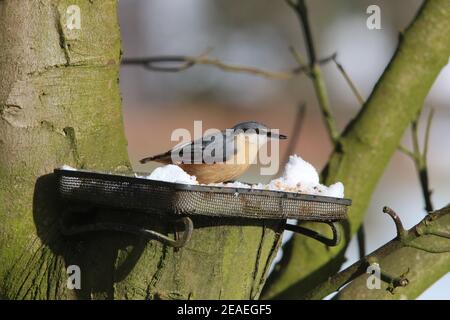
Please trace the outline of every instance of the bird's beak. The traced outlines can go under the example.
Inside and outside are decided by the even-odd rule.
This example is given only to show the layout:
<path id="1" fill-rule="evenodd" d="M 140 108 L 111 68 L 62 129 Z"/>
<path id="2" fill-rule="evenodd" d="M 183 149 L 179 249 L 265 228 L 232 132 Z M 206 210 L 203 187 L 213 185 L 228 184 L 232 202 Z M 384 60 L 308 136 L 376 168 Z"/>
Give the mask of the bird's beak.
<path id="1" fill-rule="evenodd" d="M 270 131 L 268 131 L 267 134 L 268 137 L 272 139 L 277 139 L 282 140 L 287 139 L 287 136 L 282 134 L 274 133 Z"/>

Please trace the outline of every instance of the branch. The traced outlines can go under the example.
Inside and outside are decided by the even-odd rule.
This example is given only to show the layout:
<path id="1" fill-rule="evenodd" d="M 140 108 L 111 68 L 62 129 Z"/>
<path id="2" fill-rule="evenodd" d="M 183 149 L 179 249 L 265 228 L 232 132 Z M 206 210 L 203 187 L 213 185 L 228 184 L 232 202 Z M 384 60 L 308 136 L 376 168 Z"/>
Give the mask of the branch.
<path id="1" fill-rule="evenodd" d="M 431 0 L 424 3 L 413 22 L 404 33 L 394 56 L 382 75 L 364 106 L 356 117 L 343 132 L 338 147 L 334 150 L 326 167 L 322 173 L 325 183 L 329 184 L 340 181 L 345 185 L 345 196 L 352 199 L 352 205 L 349 209 L 349 220 L 343 224 L 344 236 L 340 245 L 331 249 L 311 240 L 295 235 L 283 246 L 284 255 L 268 279 L 262 297 L 266 299 L 295 299 L 305 295 L 309 291 L 326 280 L 329 276 L 338 272 L 345 259 L 345 253 L 348 243 L 361 224 L 372 194 L 390 159 L 396 150 L 405 131 L 421 107 L 432 85 L 443 67 L 447 64 L 450 53 L 450 2 L 446 0 Z"/>
<path id="2" fill-rule="evenodd" d="M 428 212 L 433 211 L 433 206 L 431 198 L 432 191 L 430 190 L 429 186 L 428 169 L 427 158 L 431 125 L 434 113 L 434 109 L 431 109 L 428 116 L 426 129 L 424 146 L 422 154 L 422 161 L 421 166 L 419 172 L 419 177 L 425 202 L 425 210 Z"/>
<path id="3" fill-rule="evenodd" d="M 339 140 L 339 133 L 337 129 L 336 123 L 331 111 L 330 104 L 324 79 L 317 59 L 317 55 L 315 50 L 310 27 L 307 8 L 305 1 L 301 0 L 296 1 L 292 0 L 285 0 L 288 4 L 296 13 L 303 31 L 308 55 L 310 69 L 309 75 L 313 83 L 319 105 L 330 139 L 335 146 Z M 299 55 L 293 50 L 294 55 L 297 59 L 298 63 L 302 65 L 300 60 L 298 59 Z M 335 55 L 333 55 L 334 60 Z"/>
<path id="4" fill-rule="evenodd" d="M 431 109 L 428 116 L 426 129 L 425 136 L 424 148 L 423 153 L 425 160 L 427 159 L 428 150 L 429 140 L 431 125 L 434 114 L 434 109 Z"/>
<path id="5" fill-rule="evenodd" d="M 306 105 L 307 104 L 303 103 L 298 106 L 298 108 L 293 128 L 292 132 L 294 132 L 289 136 L 291 137 L 286 151 L 284 159 L 283 164 L 288 162 L 289 158 L 289 156 L 293 154 L 295 152 L 295 148 L 297 145 L 300 136 L 301 130 L 302 127 L 304 122 L 306 110 Z"/>
<path id="6" fill-rule="evenodd" d="M 358 229 L 357 236 L 358 251 L 359 257 L 360 259 L 364 257 L 366 254 L 366 240 L 365 233 L 364 224 L 361 224 L 360 228 Z"/>
<path id="7" fill-rule="evenodd" d="M 445 230 L 450 230 L 450 206 L 434 212 L 425 218 L 413 228 L 407 231 L 403 227 L 400 219 L 392 209 L 385 207 L 383 211 L 391 216 L 396 226 L 397 232 L 397 237 L 346 269 L 331 277 L 304 296 L 304 299 L 321 299 L 338 290 L 348 283 L 358 278 L 366 279 L 367 266 L 375 262 L 381 266 L 381 278 L 384 282 L 384 290 L 369 290 L 365 281 L 360 281 L 356 284 L 357 288 L 357 294 L 355 288 L 344 288 L 339 294 L 338 298 L 352 299 L 371 298 L 371 294 L 380 294 L 388 298 L 399 298 L 406 293 L 410 294 L 409 298 L 415 298 L 414 292 L 423 292 L 416 287 L 423 287 L 430 282 L 428 269 L 419 270 L 417 264 L 423 267 L 421 260 L 425 258 L 427 264 L 439 263 L 439 267 L 441 267 L 442 260 L 450 262 L 448 242 L 450 236 L 441 231 L 446 235 L 446 241 L 423 236 L 431 234 L 435 235 L 436 229 Z M 391 261 L 401 261 L 402 267 L 396 268 L 394 263 L 385 263 L 386 256 Z M 442 277 L 449 270 L 440 268 L 437 276 Z M 406 268 L 407 272 L 401 272 L 398 276 L 392 275 Z M 430 252 L 439 252 L 440 255 L 430 255 Z M 415 248 L 415 254 L 410 254 L 411 248 Z M 405 288 L 412 285 L 415 289 Z M 396 289 L 404 286 L 401 291 Z M 425 256 L 421 259 L 418 255 Z M 384 270 L 390 270 L 389 274 Z M 415 274 L 420 271 L 418 276 Z"/>
<path id="8" fill-rule="evenodd" d="M 412 137 L 413 145 L 413 150 L 411 151 L 403 146 L 399 145 L 398 149 L 412 159 L 415 165 L 418 175 L 424 200 L 425 204 L 425 210 L 429 212 L 433 211 L 433 207 L 431 197 L 432 192 L 429 188 L 428 167 L 427 162 L 427 158 L 429 141 L 431 125 L 434 112 L 432 108 L 428 115 L 426 128 L 425 132 L 424 145 L 423 151 L 420 150 L 419 142 L 418 125 L 420 114 L 412 121 L 411 128 Z"/>
<path id="9" fill-rule="evenodd" d="M 401 145 L 399 145 L 398 148 L 398 150 L 406 155 L 415 161 L 416 161 L 416 155 L 415 153 L 411 151 L 407 148 Z"/>
<path id="10" fill-rule="evenodd" d="M 406 281 L 406 285 L 392 288 L 389 283 L 382 282 L 381 290 L 369 290 L 366 285 L 367 279 L 367 274 L 362 274 L 340 292 L 336 298 L 341 299 L 415 299 L 426 289 L 432 284 L 443 276 L 448 273 L 448 267 L 450 263 L 450 238 L 448 232 L 450 229 L 450 205 L 440 210 L 427 215 L 421 222 L 407 232 L 403 238 L 393 240 L 385 246 L 383 254 L 378 257 L 382 272 L 388 270 L 392 274 L 397 274 Z M 440 237 L 439 235 L 429 236 L 424 235 L 434 234 L 435 229 L 441 230 L 447 237 Z M 401 243 L 397 248 L 392 243 Z M 373 254 L 376 256 L 378 250 Z M 389 246 L 390 250 L 385 248 Z"/>
<path id="11" fill-rule="evenodd" d="M 334 56 L 333 61 L 340 72 L 351 89 L 361 106 L 364 104 L 365 100 L 359 89 L 358 89 L 356 85 L 352 80 L 342 65 L 338 62 L 336 56 L 335 58 Z"/>
<path id="12" fill-rule="evenodd" d="M 243 73 L 275 80 L 289 80 L 301 74 L 309 72 L 309 66 L 305 65 L 300 65 L 288 71 L 271 71 L 254 67 L 227 63 L 223 62 L 218 59 L 209 57 L 208 54 L 211 50 L 210 49 L 206 52 L 198 56 L 185 56 L 181 55 L 167 56 L 157 56 L 141 58 L 129 58 L 123 59 L 122 64 L 125 65 L 134 65 L 141 66 L 148 70 L 164 72 L 180 72 L 188 69 L 196 65 L 206 65 L 215 67 L 226 72 Z M 318 60 L 318 64 L 324 64 L 332 60 L 333 56 Z"/>
<path id="13" fill-rule="evenodd" d="M 395 211 L 390 208 L 386 206 L 386 207 L 383 208 L 383 212 L 389 215 L 392 219 L 396 227 L 397 237 L 400 238 L 404 237 L 406 233 L 400 218 L 396 213 Z"/>

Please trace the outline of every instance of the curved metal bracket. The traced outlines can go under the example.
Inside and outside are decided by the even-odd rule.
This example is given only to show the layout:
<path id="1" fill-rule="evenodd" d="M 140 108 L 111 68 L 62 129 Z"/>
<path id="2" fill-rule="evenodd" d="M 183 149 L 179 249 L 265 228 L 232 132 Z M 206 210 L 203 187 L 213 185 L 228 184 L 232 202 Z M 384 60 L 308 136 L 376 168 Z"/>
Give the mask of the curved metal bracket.
<path id="1" fill-rule="evenodd" d="M 82 225 L 68 226 L 64 220 L 69 213 L 76 212 L 76 210 L 70 209 L 64 210 L 63 216 L 60 222 L 61 233 L 67 236 L 71 236 L 84 233 L 100 231 L 114 231 L 130 233 L 142 236 L 149 239 L 157 240 L 164 244 L 176 248 L 180 248 L 186 245 L 186 244 L 190 239 L 192 235 L 194 227 L 192 220 L 188 217 L 182 217 L 179 219 L 173 221 L 175 224 L 181 222 L 184 224 L 184 230 L 178 239 L 174 239 L 155 231 L 133 225 L 111 222 L 101 222 Z M 177 230 L 176 235 L 180 234 Z"/>
<path id="2" fill-rule="evenodd" d="M 298 225 L 288 224 L 285 225 L 285 230 L 289 230 L 296 233 L 302 234 L 309 237 L 314 239 L 328 246 L 335 246 L 339 244 L 341 237 L 339 230 L 337 226 L 338 223 L 330 221 L 331 222 L 319 222 L 329 225 L 333 233 L 333 237 L 329 238 L 315 231 Z"/>

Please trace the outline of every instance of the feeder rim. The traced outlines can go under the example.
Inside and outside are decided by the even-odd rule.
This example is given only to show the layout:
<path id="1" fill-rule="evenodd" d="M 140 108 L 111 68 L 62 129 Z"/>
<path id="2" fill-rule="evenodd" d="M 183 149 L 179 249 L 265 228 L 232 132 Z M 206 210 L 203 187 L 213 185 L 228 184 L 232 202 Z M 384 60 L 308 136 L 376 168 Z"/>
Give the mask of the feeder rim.
<path id="1" fill-rule="evenodd" d="M 148 185 L 152 185 L 165 186 L 173 189 L 177 191 L 192 191 L 201 192 L 222 193 L 226 194 L 235 193 L 244 194 L 263 195 L 281 198 L 305 200 L 319 202 L 324 202 L 338 204 L 348 206 L 352 205 L 352 200 L 347 198 L 339 198 L 291 192 L 272 190 L 265 190 L 249 188 L 227 187 L 200 185 L 194 185 L 141 178 L 125 174 L 119 174 L 87 170 L 83 169 L 69 170 L 58 168 L 54 170 L 55 175 L 84 178 L 93 178 L 105 180 L 109 180 L 113 179 L 116 181 L 131 183 L 138 183 Z M 146 173 L 135 172 L 133 174 L 144 175 L 149 173 Z"/>

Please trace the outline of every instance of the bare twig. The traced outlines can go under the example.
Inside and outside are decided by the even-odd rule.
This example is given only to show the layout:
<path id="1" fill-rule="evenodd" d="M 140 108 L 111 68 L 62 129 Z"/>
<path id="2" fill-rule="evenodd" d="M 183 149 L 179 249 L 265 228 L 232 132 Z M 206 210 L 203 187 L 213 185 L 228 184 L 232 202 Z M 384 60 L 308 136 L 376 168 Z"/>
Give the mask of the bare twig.
<path id="1" fill-rule="evenodd" d="M 400 239 L 404 238 L 407 231 L 404 228 L 400 218 L 396 213 L 394 210 L 389 207 L 385 206 L 383 209 L 383 212 L 389 215 L 392 219 L 393 220 L 396 227 L 397 237 Z"/>
<path id="2" fill-rule="evenodd" d="M 421 186 L 423 196 L 425 203 L 425 210 L 429 212 L 433 211 L 433 205 L 431 200 L 431 196 L 432 192 L 429 188 L 428 168 L 427 159 L 428 150 L 430 133 L 432 120 L 435 110 L 431 109 L 428 116 L 427 121 L 426 129 L 425 133 L 424 146 L 422 151 L 420 150 L 418 128 L 418 124 L 420 113 L 417 117 L 411 124 L 411 129 L 413 149 L 412 151 L 400 145 L 398 148 L 399 150 L 411 158 L 414 162 L 418 175 Z"/>
<path id="3" fill-rule="evenodd" d="M 397 149 L 406 155 L 410 157 L 414 160 L 416 159 L 416 154 L 415 154 L 407 148 L 401 145 L 399 145 Z"/>
<path id="4" fill-rule="evenodd" d="M 124 59 L 122 63 L 125 65 L 141 65 L 147 69 L 153 71 L 176 72 L 183 71 L 190 68 L 195 65 L 208 65 L 216 67 L 224 71 L 233 72 L 246 73 L 271 79 L 282 80 L 286 80 L 291 79 L 294 75 L 300 73 L 270 71 L 242 65 L 228 64 L 217 59 L 199 56 L 200 57 L 184 56 L 154 56 L 156 57 L 138 58 L 134 58 Z M 173 67 L 172 63 L 178 64 Z"/>
<path id="5" fill-rule="evenodd" d="M 295 11 L 299 19 L 305 39 L 308 55 L 308 62 L 310 69 L 309 75 L 313 83 L 323 118 L 325 122 L 330 139 L 335 146 L 339 139 L 339 133 L 333 116 L 331 110 L 328 96 L 325 82 L 322 75 L 320 67 L 318 63 L 311 32 L 308 16 L 307 6 L 304 0 L 286 0 L 287 4 Z M 299 54 L 294 54 L 294 57 L 299 57 Z"/>
<path id="6" fill-rule="evenodd" d="M 143 58 L 126 58 L 122 59 L 122 65 L 138 65 L 142 66 L 148 70 L 154 71 L 169 72 L 179 72 L 190 68 L 195 65 L 195 59 L 207 57 L 210 52 L 212 52 L 213 48 L 209 47 L 203 53 L 196 57 L 194 57 L 179 55 L 156 56 Z"/>
<path id="7" fill-rule="evenodd" d="M 271 71 L 254 67 L 242 65 L 226 63 L 218 59 L 209 57 L 208 54 L 211 50 L 198 56 L 186 56 L 182 55 L 166 56 L 157 56 L 141 58 L 127 58 L 122 60 L 122 65 L 135 65 L 142 66 L 148 70 L 164 72 L 178 72 L 186 70 L 196 65 L 207 65 L 215 67 L 223 71 L 229 72 L 249 74 L 275 80 L 289 80 L 300 74 L 309 72 L 309 65 L 302 64 L 288 71 Z M 333 60 L 333 55 L 319 60 L 318 63 L 323 64 Z"/>
<path id="8" fill-rule="evenodd" d="M 289 50 L 299 66 L 303 66 L 307 65 L 306 61 L 298 51 L 299 50 L 296 50 L 294 46 L 289 46 Z"/>
<path id="9" fill-rule="evenodd" d="M 364 224 L 361 224 L 360 228 L 358 229 L 357 236 L 358 250 L 359 254 L 359 258 L 361 259 L 366 256 L 366 248 L 365 250 L 366 244 L 365 233 Z"/>
<path id="10" fill-rule="evenodd" d="M 299 53 L 293 46 L 289 46 L 289 50 L 298 64 L 298 67 L 294 68 L 293 72 L 299 73 L 303 72 L 307 74 L 309 76 L 311 76 L 311 72 L 310 67 L 305 61 L 304 59 Z M 334 60 L 333 59 L 337 56 L 337 52 L 330 55 L 330 56 L 317 60 L 317 64 L 322 65 Z"/>
<path id="11" fill-rule="evenodd" d="M 156 71 L 173 72 L 177 72 L 185 70 L 189 68 L 195 64 L 189 61 L 189 57 L 185 56 L 153 56 L 155 57 L 137 58 L 127 58 L 122 60 L 122 65 L 139 65 L 149 70 Z M 176 64 L 173 66 L 171 65 Z"/>
<path id="12" fill-rule="evenodd" d="M 429 140 L 431 125 L 434 114 L 434 110 L 435 109 L 431 108 L 427 119 L 427 123 L 425 135 L 424 148 L 423 153 L 425 160 L 427 159 L 428 149 L 429 144 Z"/>
<path id="13" fill-rule="evenodd" d="M 306 111 L 306 103 L 303 103 L 299 104 L 295 120 L 294 125 L 292 132 L 294 132 L 289 136 L 291 137 L 287 149 L 283 163 L 287 163 L 289 159 L 289 156 L 293 154 L 295 150 L 295 148 L 298 142 L 301 131 L 302 125 L 303 125 Z"/>
<path id="14" fill-rule="evenodd" d="M 233 72 L 238 72 L 251 74 L 271 79 L 286 80 L 291 79 L 294 75 L 302 72 L 303 71 L 293 72 L 295 71 L 285 72 L 281 72 L 269 71 L 253 67 L 245 66 L 241 65 L 229 64 L 223 62 L 218 59 L 214 59 L 207 57 L 200 57 L 198 58 L 191 58 L 190 62 L 197 64 L 209 65 L 214 66 L 224 71 Z"/>
<path id="15" fill-rule="evenodd" d="M 286 0 L 287 3 L 297 14 L 301 23 L 302 28 L 305 39 L 307 49 L 308 53 L 309 63 L 311 67 L 316 63 L 316 54 L 312 37 L 312 31 L 311 33 L 306 3 L 304 0 L 300 0 L 296 1 L 292 0 Z"/>
<path id="16" fill-rule="evenodd" d="M 350 87 L 353 93 L 357 99 L 360 104 L 363 105 L 365 101 L 361 93 L 355 84 L 351 79 L 347 72 L 345 70 L 343 66 L 337 60 L 336 55 L 333 59 L 333 60 L 337 67 L 340 72 Z"/>
<path id="17" fill-rule="evenodd" d="M 400 287 L 404 287 L 408 285 L 409 283 L 408 277 L 407 279 L 406 276 L 409 272 L 409 268 L 407 271 L 402 274 L 398 276 L 394 276 L 387 273 L 383 271 L 380 272 L 381 280 L 385 281 L 385 282 L 389 283 L 387 290 L 388 291 L 392 294 L 394 294 L 396 288 Z"/>

